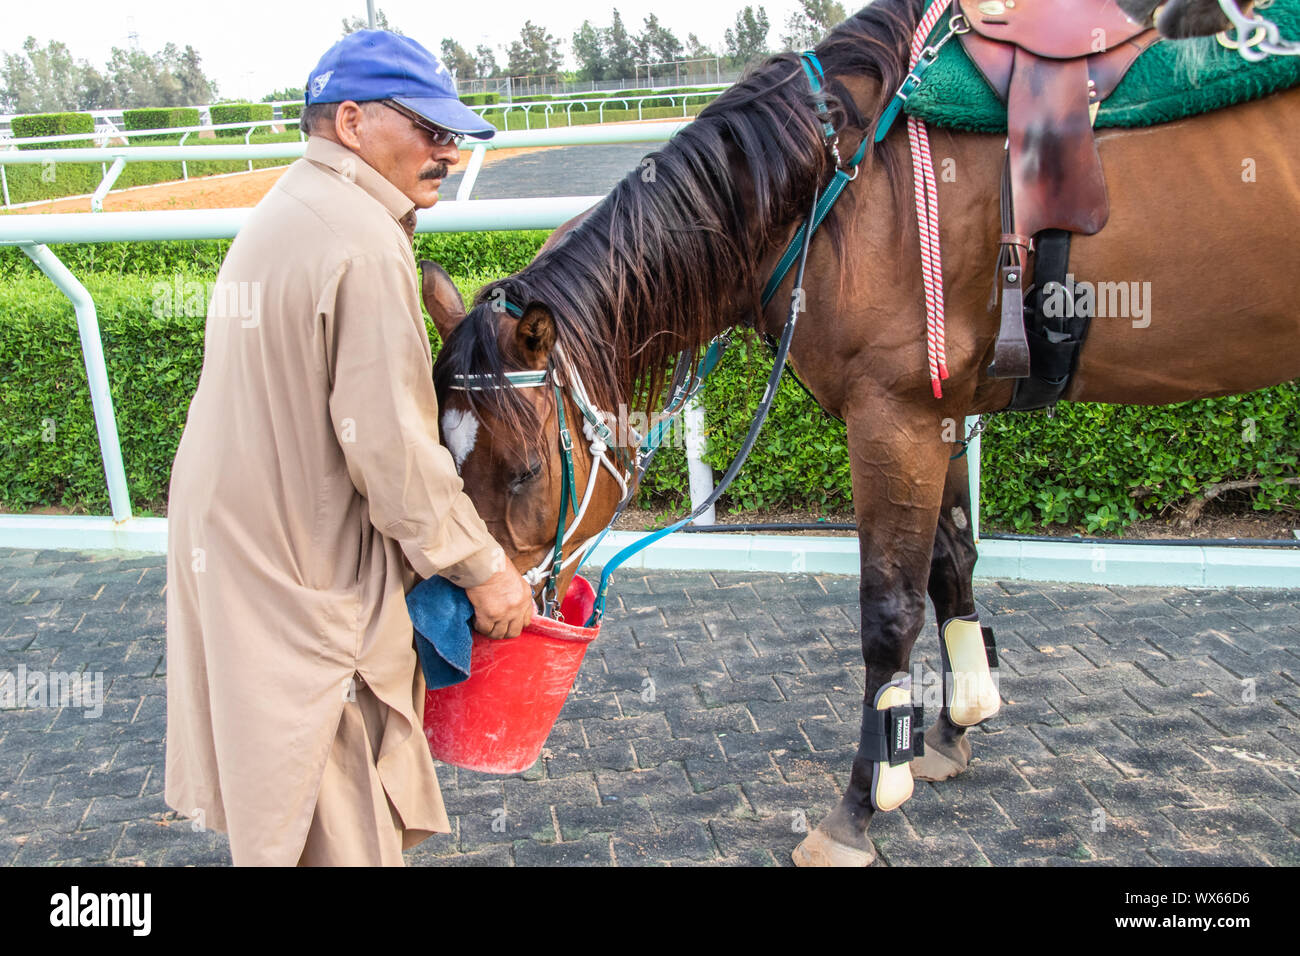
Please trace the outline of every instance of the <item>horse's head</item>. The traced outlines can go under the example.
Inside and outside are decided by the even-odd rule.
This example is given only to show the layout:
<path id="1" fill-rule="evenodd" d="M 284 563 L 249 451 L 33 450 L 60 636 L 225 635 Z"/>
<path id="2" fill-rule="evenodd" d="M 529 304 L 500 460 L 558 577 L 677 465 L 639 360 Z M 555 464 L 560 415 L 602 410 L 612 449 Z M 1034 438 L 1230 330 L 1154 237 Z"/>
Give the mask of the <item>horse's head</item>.
<path id="1" fill-rule="evenodd" d="M 423 299 L 443 342 L 434 373 L 439 399 L 441 440 L 453 456 L 467 493 L 490 531 L 522 574 L 528 576 L 536 597 L 543 598 L 565 500 L 562 569 L 555 581 L 557 595 L 563 595 L 577 566 L 576 551 L 606 527 L 625 491 L 615 473 L 625 471 L 626 461 L 614 447 L 615 424 L 584 401 L 586 390 L 557 344 L 556 319 L 545 306 L 533 303 L 525 309 L 498 307 L 498 300 L 483 301 L 467 312 L 451 279 L 436 263 L 421 262 Z M 566 468 L 572 478 L 567 494 L 565 488 Z"/>

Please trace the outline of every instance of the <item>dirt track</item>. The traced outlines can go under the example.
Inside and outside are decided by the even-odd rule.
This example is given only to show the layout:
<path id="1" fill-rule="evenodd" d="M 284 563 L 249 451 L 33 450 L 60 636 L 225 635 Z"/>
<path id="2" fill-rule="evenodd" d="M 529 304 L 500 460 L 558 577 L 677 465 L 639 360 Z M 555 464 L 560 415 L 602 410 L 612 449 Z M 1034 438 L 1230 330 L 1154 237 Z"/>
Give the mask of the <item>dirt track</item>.
<path id="1" fill-rule="evenodd" d="M 255 206 L 288 167 L 286 166 L 254 171 L 139 187 L 110 192 L 104 203 L 104 211 L 124 211 L 234 208 Z M 28 214 L 82 212 L 90 212 L 90 197 L 72 197 L 29 206 L 15 211 Z M 540 147 L 491 150 L 485 156 L 485 167 L 518 155 L 536 152 Z M 470 154 L 464 152 L 461 162 L 452 169 L 452 173 L 465 169 Z"/>

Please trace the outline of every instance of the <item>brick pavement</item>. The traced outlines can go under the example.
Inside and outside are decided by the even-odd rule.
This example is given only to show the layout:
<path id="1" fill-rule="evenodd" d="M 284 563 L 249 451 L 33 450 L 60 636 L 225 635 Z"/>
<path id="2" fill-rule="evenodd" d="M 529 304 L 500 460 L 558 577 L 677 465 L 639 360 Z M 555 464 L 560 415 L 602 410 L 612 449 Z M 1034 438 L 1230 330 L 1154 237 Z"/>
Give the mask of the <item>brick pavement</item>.
<path id="1" fill-rule="evenodd" d="M 964 776 L 940 785 L 922 784 L 901 811 L 877 816 L 871 830 L 884 862 L 892 864 L 1297 864 L 1300 855 L 1300 591 L 1099 588 L 985 581 L 977 589 L 982 619 L 995 627 L 1003 653 L 1003 713 L 973 734 L 974 761 Z M 453 830 L 406 853 L 410 864 L 787 864 L 802 825 L 814 825 L 840 797 L 856 741 L 863 678 L 856 629 L 856 580 L 833 576 L 624 571 L 615 585 L 616 600 L 540 762 L 525 774 L 502 778 L 439 767 Z M 0 710 L 0 863 L 212 864 L 230 860 L 223 835 L 198 831 L 162 803 L 165 699 L 163 557 L 0 550 L 0 672 L 103 672 L 103 713 L 93 720 L 76 707 Z M 918 643 L 918 659 L 937 662 L 937 639 L 932 623 Z"/>

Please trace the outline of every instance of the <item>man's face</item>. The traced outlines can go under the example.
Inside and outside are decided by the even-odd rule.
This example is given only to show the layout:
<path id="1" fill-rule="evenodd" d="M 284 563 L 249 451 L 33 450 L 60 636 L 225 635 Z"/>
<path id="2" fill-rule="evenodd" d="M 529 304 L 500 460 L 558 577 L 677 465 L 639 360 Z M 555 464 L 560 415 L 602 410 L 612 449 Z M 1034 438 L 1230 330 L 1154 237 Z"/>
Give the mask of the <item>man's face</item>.
<path id="1" fill-rule="evenodd" d="M 433 132 L 397 110 L 378 102 L 367 104 L 364 110 L 349 102 L 341 104 L 336 125 L 341 140 L 408 197 L 416 208 L 429 208 L 439 200 L 438 190 L 449 171 L 459 160 L 459 149 L 455 142 L 444 145 L 435 143 Z M 355 145 L 347 141 L 355 136 Z"/>

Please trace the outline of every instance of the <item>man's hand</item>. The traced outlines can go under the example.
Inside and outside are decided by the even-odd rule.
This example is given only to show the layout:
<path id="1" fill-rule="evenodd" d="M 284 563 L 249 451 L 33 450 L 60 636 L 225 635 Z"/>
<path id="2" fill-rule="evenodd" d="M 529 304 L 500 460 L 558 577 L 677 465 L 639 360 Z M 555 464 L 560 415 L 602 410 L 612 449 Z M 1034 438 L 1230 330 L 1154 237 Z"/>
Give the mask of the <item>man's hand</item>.
<path id="1" fill-rule="evenodd" d="M 514 567 L 507 563 L 506 568 L 496 573 L 481 585 L 466 589 L 466 593 L 475 610 L 474 629 L 483 635 L 492 638 L 515 638 L 531 621 L 534 609 L 533 598 L 531 588 Z"/>

